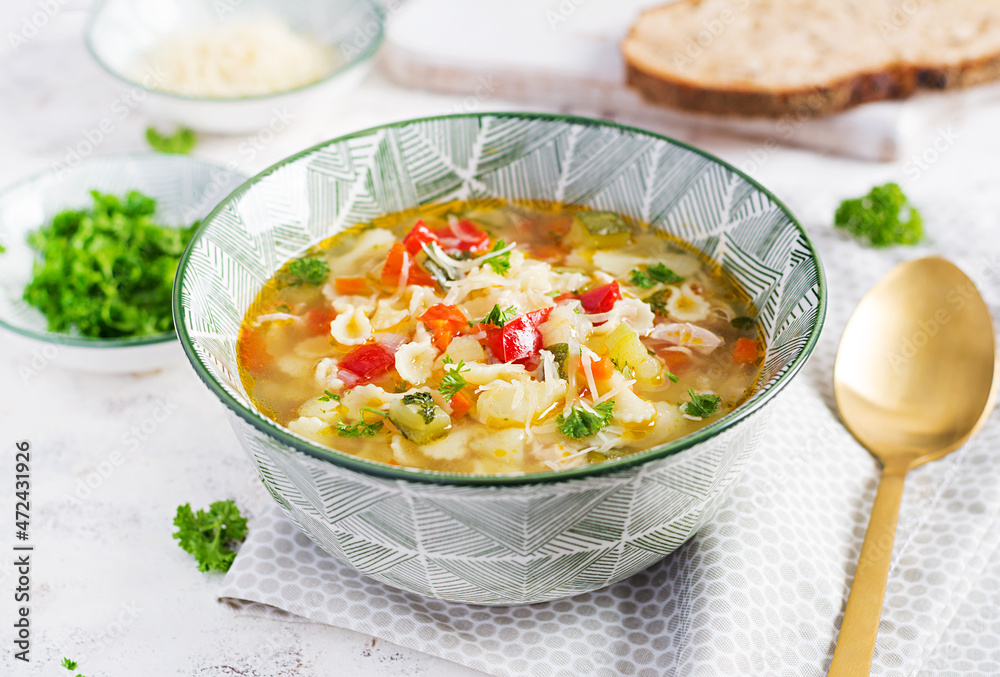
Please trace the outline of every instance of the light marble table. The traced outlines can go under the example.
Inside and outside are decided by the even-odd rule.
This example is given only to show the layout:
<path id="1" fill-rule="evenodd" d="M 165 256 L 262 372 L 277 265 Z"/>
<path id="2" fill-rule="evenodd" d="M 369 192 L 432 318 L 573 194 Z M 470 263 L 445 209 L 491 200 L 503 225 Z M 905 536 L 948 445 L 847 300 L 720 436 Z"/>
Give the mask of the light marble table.
<path id="1" fill-rule="evenodd" d="M 13 525 L 3 527 L 0 582 L 0 675 L 69 675 L 57 665 L 63 655 L 74 658 L 88 677 L 147 675 L 269 675 L 428 675 L 458 677 L 480 673 L 349 631 L 307 623 L 288 623 L 238 616 L 215 600 L 221 576 L 200 573 L 171 538 L 174 510 L 187 501 L 200 508 L 217 499 L 234 498 L 252 515 L 266 500 L 216 401 L 181 359 L 174 367 L 155 374 L 113 377 L 66 372 L 0 346 L 0 514 L 13 521 L 14 443 L 26 439 L 32 443 L 32 661 L 28 664 L 13 660 Z M 105 115 L 123 88 L 91 63 L 80 38 L 87 2 L 51 0 L 59 9 L 27 44 L 13 53 L 7 36 L 44 5 L 34 0 L 4 0 L 0 18 L 0 187 L 50 167 Z M 1000 106 L 985 107 L 941 132 L 951 140 L 925 152 L 924 170 L 907 159 L 891 164 L 868 164 L 711 136 L 690 136 L 685 139 L 746 168 L 792 207 L 811 230 L 826 229 L 838 199 L 864 192 L 874 183 L 898 179 L 915 198 L 957 199 L 996 190 L 1000 183 Z M 525 107 L 494 100 L 466 100 L 397 88 L 375 72 L 353 96 L 336 109 L 311 112 L 263 146 L 250 137 L 204 136 L 195 155 L 220 162 L 234 161 L 250 175 L 299 149 L 339 134 L 393 120 L 467 110 L 507 110 Z M 120 122 L 95 151 L 100 154 L 142 151 L 150 112 L 140 107 Z"/>

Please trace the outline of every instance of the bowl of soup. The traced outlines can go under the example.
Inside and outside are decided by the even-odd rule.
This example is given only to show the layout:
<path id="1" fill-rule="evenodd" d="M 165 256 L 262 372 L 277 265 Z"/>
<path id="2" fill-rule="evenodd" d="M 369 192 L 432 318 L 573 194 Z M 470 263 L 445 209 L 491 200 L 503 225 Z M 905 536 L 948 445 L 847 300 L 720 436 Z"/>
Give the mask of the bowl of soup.
<path id="1" fill-rule="evenodd" d="M 226 406 L 235 431 L 271 495 L 306 533 L 335 558 L 391 586 L 449 601 L 496 605 L 533 603 L 572 596 L 612 584 L 664 558 L 697 531 L 731 493 L 769 420 L 772 401 L 806 361 L 821 331 L 826 295 L 822 267 L 806 233 L 780 201 L 745 175 L 702 151 L 645 131 L 585 118 L 506 113 L 449 116 L 396 123 L 325 142 L 271 167 L 236 190 L 207 218 L 180 262 L 174 290 L 175 325 L 192 367 Z"/>

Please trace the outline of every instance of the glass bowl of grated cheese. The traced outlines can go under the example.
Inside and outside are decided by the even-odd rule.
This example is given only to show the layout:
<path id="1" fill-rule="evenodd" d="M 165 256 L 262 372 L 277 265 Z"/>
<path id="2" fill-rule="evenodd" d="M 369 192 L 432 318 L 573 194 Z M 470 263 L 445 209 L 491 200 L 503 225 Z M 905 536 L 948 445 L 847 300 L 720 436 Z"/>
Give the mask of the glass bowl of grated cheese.
<path id="1" fill-rule="evenodd" d="M 97 6 L 86 31 L 86 43 L 95 60 L 111 74 L 138 89 L 156 115 L 201 131 L 220 133 L 245 133 L 285 124 L 305 110 L 322 110 L 339 100 L 363 79 L 382 40 L 384 19 L 381 9 L 371 0 L 332 0 L 320 3 L 309 0 L 105 0 Z"/>

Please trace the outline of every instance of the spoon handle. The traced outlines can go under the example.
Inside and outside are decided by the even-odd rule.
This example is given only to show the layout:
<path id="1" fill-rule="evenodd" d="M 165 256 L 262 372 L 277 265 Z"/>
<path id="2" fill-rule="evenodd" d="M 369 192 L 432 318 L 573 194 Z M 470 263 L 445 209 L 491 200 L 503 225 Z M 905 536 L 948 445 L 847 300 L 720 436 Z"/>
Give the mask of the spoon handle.
<path id="1" fill-rule="evenodd" d="M 907 468 L 904 464 L 896 468 L 890 465 L 883 469 L 846 607 L 828 677 L 867 677 L 870 673 L 873 654 L 881 616 L 898 516 Z"/>

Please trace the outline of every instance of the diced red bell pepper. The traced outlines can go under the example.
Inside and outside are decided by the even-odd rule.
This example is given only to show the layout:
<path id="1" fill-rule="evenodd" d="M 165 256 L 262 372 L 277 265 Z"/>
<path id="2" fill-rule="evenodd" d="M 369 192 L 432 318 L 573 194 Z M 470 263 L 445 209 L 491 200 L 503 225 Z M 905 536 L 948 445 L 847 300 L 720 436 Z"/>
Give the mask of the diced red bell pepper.
<path id="1" fill-rule="evenodd" d="M 594 288 L 583 293 L 579 298 L 584 309 L 588 313 L 602 313 L 610 311 L 614 306 L 617 301 L 622 299 L 618 282 L 614 281 L 609 284 Z"/>
<path id="2" fill-rule="evenodd" d="M 512 362 L 525 359 L 539 352 L 543 346 L 542 338 L 538 326 L 546 321 L 553 308 L 549 307 L 529 312 L 505 324 L 503 328 L 499 328 L 491 326 L 486 327 L 486 343 L 496 358 L 504 362 Z"/>
<path id="3" fill-rule="evenodd" d="M 403 243 L 410 254 L 414 255 L 420 252 L 424 244 L 434 242 L 440 243 L 438 236 L 425 224 L 423 220 L 419 220 L 404 238 Z"/>
<path id="4" fill-rule="evenodd" d="M 358 347 L 347 354 L 339 363 L 340 369 L 351 372 L 360 378 L 362 382 L 369 382 L 374 378 L 389 371 L 395 364 L 394 354 L 381 343 L 370 343 Z"/>
<path id="5" fill-rule="evenodd" d="M 445 351 L 455 336 L 461 333 L 468 328 L 467 318 L 457 306 L 442 304 L 433 305 L 418 318 L 432 335 L 435 346 L 440 350 Z"/>
<path id="6" fill-rule="evenodd" d="M 454 226 L 438 231 L 439 235 L 444 235 L 446 232 L 456 240 L 455 248 L 459 250 L 476 253 L 484 251 L 489 248 L 490 240 L 489 235 L 475 226 L 472 222 L 463 219 L 457 222 Z"/>
<path id="7" fill-rule="evenodd" d="M 476 227 L 472 222 L 465 220 L 458 221 L 455 225 L 437 229 L 430 229 L 423 220 L 419 220 L 405 237 L 403 242 L 408 252 L 412 255 L 419 253 L 425 244 L 435 242 L 447 253 L 453 253 L 457 251 L 477 253 L 487 250 L 489 246 L 489 235 Z"/>
<path id="8" fill-rule="evenodd" d="M 407 284 L 432 287 L 437 284 L 423 268 L 419 266 L 408 252 L 406 246 L 402 243 L 395 243 L 389 253 L 381 273 L 382 284 L 388 287 L 397 287 L 403 264 L 404 256 L 409 259 L 408 279 Z"/>
<path id="9" fill-rule="evenodd" d="M 338 314 L 333 309 L 333 307 L 323 307 L 311 308 L 305 315 L 305 323 L 307 331 L 310 335 L 319 335 L 325 333 L 329 333 L 331 324 Z"/>

